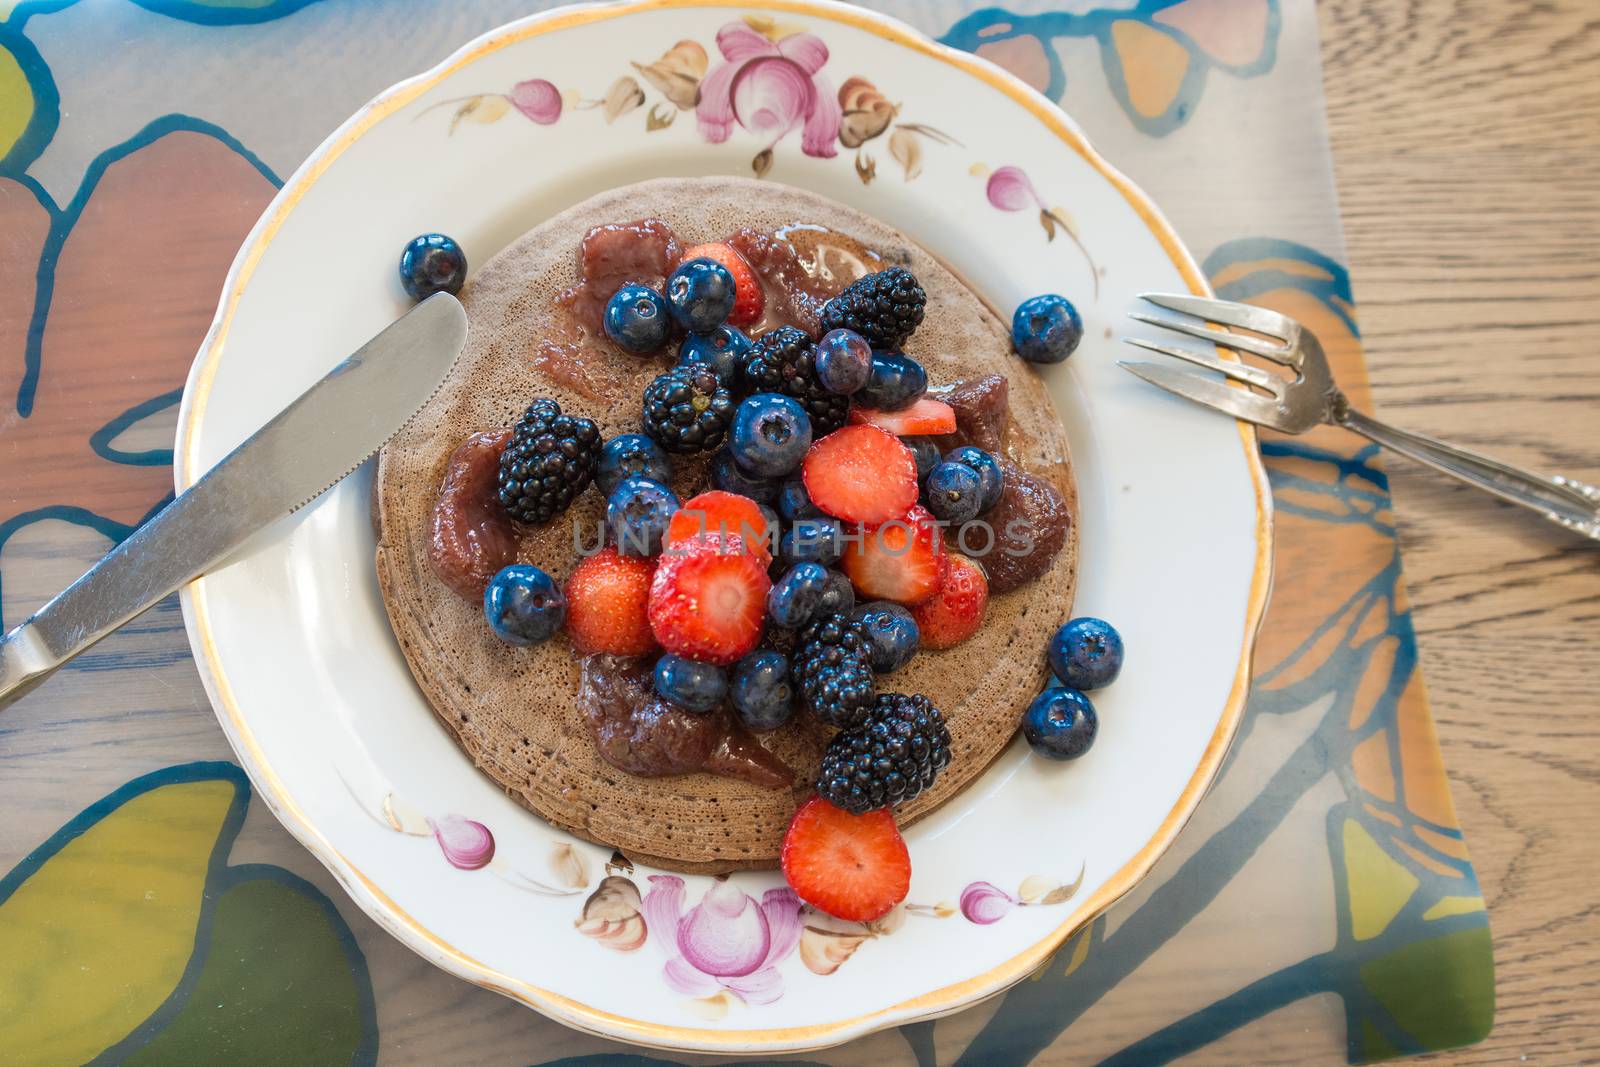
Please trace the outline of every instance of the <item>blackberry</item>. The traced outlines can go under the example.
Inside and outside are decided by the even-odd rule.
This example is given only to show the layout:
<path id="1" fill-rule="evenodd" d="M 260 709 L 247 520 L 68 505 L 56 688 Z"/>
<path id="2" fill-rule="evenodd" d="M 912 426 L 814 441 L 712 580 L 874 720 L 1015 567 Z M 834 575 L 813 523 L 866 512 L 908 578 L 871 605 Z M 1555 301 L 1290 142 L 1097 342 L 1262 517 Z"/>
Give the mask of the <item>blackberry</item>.
<path id="1" fill-rule="evenodd" d="M 864 627 L 841 614 L 831 614 L 815 620 L 802 630 L 792 656 L 791 676 L 799 691 L 803 703 L 825 724 L 841 728 L 850 728 L 860 724 L 873 699 L 873 674 L 870 663 L 870 645 Z"/>
<path id="2" fill-rule="evenodd" d="M 721 444 L 731 424 L 737 406 L 732 395 L 709 366 L 701 364 L 678 365 L 654 379 L 643 393 L 642 419 L 644 431 L 670 453 L 689 453 L 713 450 Z"/>
<path id="3" fill-rule="evenodd" d="M 816 786 L 819 795 L 853 815 L 908 802 L 933 784 L 937 776 L 950 762 L 950 735 L 940 711 L 924 696 L 889 693 L 877 695 L 876 702 L 867 710 L 861 726 L 838 733 L 825 749 Z"/>
<path id="4" fill-rule="evenodd" d="M 776 393 L 788 396 L 799 402 L 811 420 L 814 440 L 843 427 L 846 421 L 850 402 L 848 397 L 831 392 L 822 385 L 816 370 L 817 347 L 806 333 L 794 326 L 781 326 L 762 335 L 743 358 L 743 380 L 749 391 Z"/>
<path id="5" fill-rule="evenodd" d="M 590 484 L 601 448 L 601 435 L 593 420 L 563 415 L 557 402 L 546 397 L 533 400 L 515 426 L 512 437 L 500 456 L 498 476 L 498 500 L 513 518 L 529 523 L 546 523 L 566 508 Z"/>
<path id="6" fill-rule="evenodd" d="M 866 338 L 875 349 L 898 349 L 923 320 L 927 296 L 913 275 L 903 267 L 894 267 L 861 277 L 827 302 L 821 313 L 822 330 L 849 329 Z"/>

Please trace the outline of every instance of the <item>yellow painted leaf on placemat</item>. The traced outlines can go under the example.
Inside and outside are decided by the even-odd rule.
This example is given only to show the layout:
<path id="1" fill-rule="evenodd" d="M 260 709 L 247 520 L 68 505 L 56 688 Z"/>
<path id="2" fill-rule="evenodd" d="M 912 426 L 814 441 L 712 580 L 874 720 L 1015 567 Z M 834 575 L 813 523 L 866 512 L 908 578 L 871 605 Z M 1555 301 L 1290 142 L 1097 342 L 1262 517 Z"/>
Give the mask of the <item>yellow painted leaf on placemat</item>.
<path id="1" fill-rule="evenodd" d="M 1130 103 L 1139 114 L 1152 119 L 1163 115 L 1176 99 L 1184 81 L 1190 61 L 1190 52 L 1169 33 L 1139 21 L 1124 19 L 1112 24 L 1112 39 L 1121 62 Z"/>
<path id="2" fill-rule="evenodd" d="M 35 104 L 33 92 L 26 75 L 16 57 L 4 47 L 0 45 L 0 159 L 4 158 L 26 130 L 33 116 Z"/>
<path id="3" fill-rule="evenodd" d="M 1368 940 L 1382 933 L 1414 893 L 1420 883 L 1417 877 L 1386 853 L 1363 827 L 1353 819 L 1346 819 L 1343 829 L 1343 843 L 1349 898 L 1351 930 L 1356 940 Z"/>
<path id="4" fill-rule="evenodd" d="M 228 780 L 176 782 L 133 796 L 61 844 L 0 903 L 0 1005 L 0 1046 L 9 1062 L 39 1065 L 83 1063 L 126 1036 L 171 995 L 193 954 L 210 858 L 238 789 Z"/>
<path id="5" fill-rule="evenodd" d="M 1425 922 L 1460 915 L 1484 911 L 1485 903 L 1481 896 L 1449 896 L 1441 898 L 1422 915 Z"/>
<path id="6" fill-rule="evenodd" d="M 1092 925 L 1083 930 L 1075 939 L 1064 974 L 1069 976 L 1079 969 L 1088 958 L 1092 940 L 1092 932 L 1094 928 Z"/>

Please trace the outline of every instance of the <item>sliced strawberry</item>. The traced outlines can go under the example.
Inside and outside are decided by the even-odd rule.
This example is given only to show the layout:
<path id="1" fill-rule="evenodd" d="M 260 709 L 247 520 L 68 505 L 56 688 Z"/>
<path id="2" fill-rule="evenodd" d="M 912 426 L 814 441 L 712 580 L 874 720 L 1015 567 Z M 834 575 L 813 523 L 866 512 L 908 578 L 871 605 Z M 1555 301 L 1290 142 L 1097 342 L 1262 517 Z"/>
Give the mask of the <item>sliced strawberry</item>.
<path id="1" fill-rule="evenodd" d="M 911 870 L 909 852 L 888 808 L 852 816 L 820 797 L 813 797 L 797 810 L 786 833 L 781 849 L 781 864 L 786 881 L 803 902 L 843 921 L 868 922 L 882 917 L 907 896 Z"/>
<path id="2" fill-rule="evenodd" d="M 946 564 L 940 588 L 937 594 L 910 609 L 919 629 L 921 647 L 935 650 L 951 648 L 972 636 L 981 628 L 988 603 L 988 582 L 980 566 L 967 557 L 952 553 L 946 556 Z"/>
<path id="3" fill-rule="evenodd" d="M 847 539 L 840 566 L 851 581 L 860 599 L 888 599 L 907 605 L 919 604 L 938 592 L 943 580 L 947 554 L 937 522 L 925 508 L 917 504 L 902 517 L 872 528 L 862 528 Z"/>
<path id="4" fill-rule="evenodd" d="M 730 325 L 742 327 L 758 321 L 764 309 L 765 295 L 758 277 L 748 261 L 735 249 L 724 241 L 691 246 L 682 252 L 680 263 L 697 258 L 709 258 L 723 265 L 733 276 L 736 287 L 736 300 L 728 319 Z"/>
<path id="5" fill-rule="evenodd" d="M 953 433 L 956 429 L 956 417 L 953 407 L 943 402 L 923 396 L 907 408 L 895 411 L 883 411 L 852 405 L 848 418 L 849 423 L 873 425 L 895 435 L 930 435 Z"/>
<path id="6" fill-rule="evenodd" d="M 691 659 L 727 666 L 754 649 L 761 637 L 770 583 L 765 563 L 745 550 L 741 537 L 708 533 L 683 541 L 663 553 L 650 588 L 648 616 L 655 637 L 666 650 Z"/>
<path id="7" fill-rule="evenodd" d="M 847 426 L 817 441 L 807 453 L 802 465 L 802 476 L 808 495 L 820 510 L 845 521 L 875 526 L 904 515 L 917 500 L 918 486 L 915 456 L 897 437 L 872 425 Z"/>
<path id="8" fill-rule="evenodd" d="M 619 655 L 639 655 L 655 649 L 656 641 L 648 620 L 647 609 L 651 580 L 657 564 L 651 559 L 620 555 L 615 547 L 609 546 L 581 561 L 566 582 L 567 609 L 565 627 L 572 644 L 583 652 Z"/>
<path id="9" fill-rule="evenodd" d="M 704 533 L 714 532 L 739 535 L 763 563 L 771 563 L 771 532 L 758 504 L 747 496 L 720 490 L 710 490 L 688 499 L 672 517 L 664 541 L 668 547 L 679 545 Z"/>

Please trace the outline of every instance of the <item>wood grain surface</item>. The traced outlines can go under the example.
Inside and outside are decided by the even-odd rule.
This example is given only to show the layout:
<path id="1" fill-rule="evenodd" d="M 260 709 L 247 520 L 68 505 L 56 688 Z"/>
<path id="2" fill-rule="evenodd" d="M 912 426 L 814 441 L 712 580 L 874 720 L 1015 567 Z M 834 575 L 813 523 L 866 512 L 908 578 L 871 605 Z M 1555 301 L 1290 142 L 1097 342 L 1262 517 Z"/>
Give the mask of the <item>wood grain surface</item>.
<path id="1" fill-rule="evenodd" d="M 1600 8 L 1590 0 L 1321 0 L 1320 12 L 1328 112 L 1349 255 L 1377 413 L 1405 427 L 1434 434 L 1541 471 L 1600 482 Z M 1479 1046 L 1428 1059 L 1456 1063 L 1600 1063 L 1600 633 L 1600 548 L 1397 458 L 1388 463 L 1425 675 L 1460 814 L 1489 909 L 1497 965 L 1495 1033 Z"/>

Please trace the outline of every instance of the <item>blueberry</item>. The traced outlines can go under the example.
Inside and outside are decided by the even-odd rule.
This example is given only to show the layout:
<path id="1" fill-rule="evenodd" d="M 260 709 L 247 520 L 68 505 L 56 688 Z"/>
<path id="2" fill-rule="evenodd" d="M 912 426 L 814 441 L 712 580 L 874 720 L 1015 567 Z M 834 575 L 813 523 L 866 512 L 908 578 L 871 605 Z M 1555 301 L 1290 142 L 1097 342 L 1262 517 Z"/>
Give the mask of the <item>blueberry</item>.
<path id="1" fill-rule="evenodd" d="M 1111 684 L 1117 677 L 1122 667 L 1124 651 L 1122 638 L 1115 628 L 1103 620 L 1092 617 L 1080 617 L 1065 623 L 1056 633 L 1049 644 L 1049 660 L 1054 673 L 1072 689 L 1092 690 Z"/>
<path id="2" fill-rule="evenodd" d="M 945 461 L 935 466 L 928 476 L 925 485 L 928 510 L 937 518 L 955 524 L 965 523 L 976 517 L 982 502 L 982 482 L 978 472 L 962 463 Z"/>
<path id="3" fill-rule="evenodd" d="M 741 468 L 758 477 L 778 477 L 792 473 L 798 468 L 812 442 L 811 421 L 804 408 L 794 399 L 775 393 L 759 393 L 744 400 L 735 413 L 728 448 Z"/>
<path id="4" fill-rule="evenodd" d="M 855 602 L 854 588 L 847 576 L 840 572 L 830 570 L 824 592 L 816 613 L 818 617 L 834 614 L 848 614 L 853 610 Z"/>
<path id="5" fill-rule="evenodd" d="M 760 732 L 772 730 L 787 722 L 794 713 L 794 691 L 789 675 L 789 662 L 783 654 L 772 651 L 755 651 L 743 657 L 735 667 L 731 688 L 732 701 L 741 722 L 750 730 Z"/>
<path id="6" fill-rule="evenodd" d="M 778 483 L 772 480 L 755 477 L 742 470 L 726 447 L 712 455 L 709 467 L 711 482 L 714 488 L 748 497 L 760 504 L 770 504 L 776 500 L 779 487 Z"/>
<path id="7" fill-rule="evenodd" d="M 816 517 L 823 517 L 824 513 L 812 502 L 801 478 L 795 477 L 784 482 L 777 493 L 776 508 L 784 521 L 793 522 L 803 518 Z"/>
<path id="8" fill-rule="evenodd" d="M 408 295 L 419 301 L 437 292 L 458 294 L 467 276 L 467 262 L 463 251 L 455 240 L 443 234 L 429 233 L 414 238 L 405 246 L 399 261 L 399 273 L 401 284 Z"/>
<path id="9" fill-rule="evenodd" d="M 666 485 L 646 478 L 630 477 L 621 481 L 609 496 L 606 508 L 606 526 L 621 555 L 652 556 L 659 554 L 670 519 L 680 506 L 679 498 Z"/>
<path id="10" fill-rule="evenodd" d="M 869 642 L 872 667 L 876 673 L 888 673 L 901 667 L 911 659 L 920 644 L 920 630 L 909 610 L 899 604 L 879 600 L 857 607 L 851 614 L 852 619 L 864 622 Z"/>
<path id="11" fill-rule="evenodd" d="M 693 333 L 708 333 L 725 322 L 735 303 L 736 287 L 732 274 L 726 267 L 712 259 L 702 257 L 691 260 L 677 267 L 668 278 L 665 287 L 665 296 L 673 316 L 681 326 Z"/>
<path id="12" fill-rule="evenodd" d="M 948 462 L 960 463 L 973 469 L 978 473 L 981 483 L 981 500 L 978 512 L 986 512 L 998 503 L 1004 487 L 1004 473 L 998 461 L 992 454 L 974 446 L 967 445 L 952 450 L 943 457 Z"/>
<path id="13" fill-rule="evenodd" d="M 917 477 L 919 484 L 926 478 L 928 474 L 940 461 L 940 449 L 932 438 L 921 436 L 906 436 L 899 439 L 912 451 L 917 467 Z"/>
<path id="14" fill-rule="evenodd" d="M 603 495 L 609 497 L 621 481 L 630 477 L 642 477 L 665 485 L 670 483 L 672 472 L 671 462 L 664 450 L 651 438 L 644 434 L 630 433 L 620 435 L 607 441 L 602 448 L 595 469 L 595 481 Z"/>
<path id="15" fill-rule="evenodd" d="M 858 334 L 848 329 L 834 329 L 825 334 L 817 344 L 817 351 L 814 360 L 817 377 L 823 387 L 833 393 L 845 395 L 853 394 L 867 385 L 871 373 L 872 353 L 870 344 Z"/>
<path id="16" fill-rule="evenodd" d="M 828 570 L 820 564 L 807 562 L 795 565 L 771 586 L 768 597 L 768 615 L 776 625 L 789 629 L 801 627 L 811 620 L 822 600 L 828 582 Z"/>
<path id="17" fill-rule="evenodd" d="M 855 395 L 855 399 L 864 406 L 872 409 L 888 411 L 900 410 L 912 404 L 926 393 L 928 381 L 925 369 L 915 360 L 899 352 L 883 351 L 873 353 L 868 383 Z"/>
<path id="18" fill-rule="evenodd" d="M 779 555 L 790 565 L 802 562 L 813 562 L 830 566 L 841 557 L 844 546 L 842 525 L 835 519 L 827 517 L 811 517 L 796 520 L 790 529 L 781 536 Z"/>
<path id="19" fill-rule="evenodd" d="M 1059 295 L 1045 294 L 1025 300 L 1015 311 L 1012 324 L 1012 337 L 1014 348 L 1022 359 L 1038 364 L 1055 364 L 1066 360 L 1078 347 L 1084 332 L 1081 317 L 1071 302 Z"/>
<path id="20" fill-rule="evenodd" d="M 1093 744 L 1097 730 L 1097 714 L 1088 697 L 1076 689 L 1051 686 L 1034 699 L 1023 715 L 1022 727 L 1025 738 L 1036 753 L 1051 760 L 1071 760 L 1083 755 Z"/>
<path id="21" fill-rule="evenodd" d="M 485 590 L 483 602 L 486 619 L 497 637 L 511 645 L 530 646 L 542 642 L 554 634 L 565 622 L 566 600 L 561 589 L 545 571 L 530 565 L 512 565 L 503 568 L 492 577 Z"/>
<path id="22" fill-rule="evenodd" d="M 723 323 L 707 333 L 691 333 L 679 348 L 679 364 L 704 364 L 710 366 L 725 384 L 734 383 L 738 378 L 744 355 L 752 348 L 752 341 L 736 328 Z"/>
<path id="23" fill-rule="evenodd" d="M 654 688 L 661 697 L 685 710 L 700 713 L 712 711 L 720 705 L 728 691 L 728 678 L 720 667 L 667 653 L 658 660 L 653 672 Z"/>
<path id="24" fill-rule="evenodd" d="M 619 288 L 607 303 L 603 317 L 604 332 L 617 344 L 632 353 L 645 354 L 659 350 L 667 340 L 670 322 L 666 301 L 659 292 L 644 285 L 630 284 Z"/>

